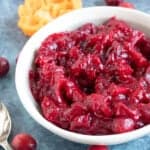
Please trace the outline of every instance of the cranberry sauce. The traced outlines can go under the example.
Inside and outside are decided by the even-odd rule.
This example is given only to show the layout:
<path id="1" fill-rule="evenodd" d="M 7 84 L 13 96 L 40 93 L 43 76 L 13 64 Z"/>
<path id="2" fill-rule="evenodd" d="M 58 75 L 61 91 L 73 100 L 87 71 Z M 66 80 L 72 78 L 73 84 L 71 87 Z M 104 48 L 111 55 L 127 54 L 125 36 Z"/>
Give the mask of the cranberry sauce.
<path id="1" fill-rule="evenodd" d="M 34 59 L 34 67 L 30 72 L 30 85 L 32 93 L 35 99 L 40 106 L 43 116 L 49 121 L 62 128 L 72 131 L 85 134 L 96 134 L 100 135 L 105 134 L 110 134 L 126 132 L 142 127 L 145 125 L 150 123 L 150 86 L 150 39 L 143 33 L 131 27 L 125 22 L 117 19 L 115 17 L 111 18 L 103 24 L 97 26 L 91 23 L 88 23 L 73 31 L 69 32 L 54 33 L 45 39 L 38 50 Z"/>

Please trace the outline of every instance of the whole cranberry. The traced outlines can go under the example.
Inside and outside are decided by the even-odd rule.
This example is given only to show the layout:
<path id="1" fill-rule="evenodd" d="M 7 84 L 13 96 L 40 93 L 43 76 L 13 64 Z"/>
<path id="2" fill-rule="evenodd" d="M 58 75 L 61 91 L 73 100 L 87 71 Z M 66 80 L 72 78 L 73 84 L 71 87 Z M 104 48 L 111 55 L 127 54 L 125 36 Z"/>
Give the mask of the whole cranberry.
<path id="1" fill-rule="evenodd" d="M 106 4 L 112 6 L 116 6 L 120 5 L 121 2 L 122 4 L 123 0 L 105 0 Z"/>
<path id="2" fill-rule="evenodd" d="M 108 146 L 102 145 L 93 145 L 89 147 L 88 150 L 108 150 Z"/>
<path id="3" fill-rule="evenodd" d="M 12 147 L 15 149 L 13 150 L 36 150 L 37 144 L 34 138 L 30 135 L 25 133 L 23 133 L 16 135 L 13 139 L 11 145 L 12 143 Z"/>
<path id="4" fill-rule="evenodd" d="M 0 57 L 0 77 L 2 77 L 8 73 L 9 69 L 9 63 L 7 59 L 3 57 Z"/>
<path id="5" fill-rule="evenodd" d="M 131 8 L 135 8 L 133 4 L 129 2 L 123 2 L 119 4 L 120 7 Z"/>

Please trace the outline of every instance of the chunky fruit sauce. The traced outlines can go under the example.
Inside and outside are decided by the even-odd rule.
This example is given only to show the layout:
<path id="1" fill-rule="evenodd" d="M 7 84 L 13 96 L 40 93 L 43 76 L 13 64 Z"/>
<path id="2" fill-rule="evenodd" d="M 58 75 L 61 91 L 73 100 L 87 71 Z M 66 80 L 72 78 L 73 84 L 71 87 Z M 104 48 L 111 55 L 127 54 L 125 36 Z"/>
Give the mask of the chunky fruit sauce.
<path id="1" fill-rule="evenodd" d="M 30 80 L 30 85 L 32 93 L 35 99 L 40 106 L 43 116 L 49 121 L 62 128 L 72 131 L 85 134 L 100 134 L 98 135 L 120 133 L 130 131 L 144 126 L 145 125 L 150 123 L 150 39 L 144 33 L 134 29 L 125 22 L 117 19 L 114 16 L 101 25 L 97 25 L 90 23 L 83 25 L 77 29 L 70 32 L 55 33 L 47 37 L 42 43 L 35 56 L 32 69 L 29 76 Z"/>

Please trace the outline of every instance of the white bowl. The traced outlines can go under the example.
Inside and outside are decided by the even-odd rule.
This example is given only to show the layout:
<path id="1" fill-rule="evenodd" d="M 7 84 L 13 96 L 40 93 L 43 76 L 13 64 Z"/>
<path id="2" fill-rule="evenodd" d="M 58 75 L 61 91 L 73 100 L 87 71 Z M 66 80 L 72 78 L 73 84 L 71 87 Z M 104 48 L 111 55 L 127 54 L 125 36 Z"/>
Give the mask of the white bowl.
<path id="1" fill-rule="evenodd" d="M 30 89 L 28 76 L 32 63 L 36 49 L 40 46 L 41 42 L 50 34 L 56 32 L 70 30 L 72 30 L 78 27 L 87 22 L 92 22 L 98 24 L 102 23 L 109 18 L 113 16 L 117 16 L 117 18 L 124 20 L 129 23 L 136 28 L 141 30 L 150 36 L 150 15 L 144 13 L 136 10 L 124 8 L 114 7 L 92 7 L 90 8 L 86 8 L 78 10 L 72 12 L 62 16 L 50 23 L 44 27 L 30 38 L 23 48 L 20 54 L 17 65 L 16 70 L 16 74 L 15 79 L 17 91 L 19 95 L 21 101 L 23 105 L 28 112 L 37 122 L 50 131 L 64 138 L 75 142 L 87 144 L 102 144 L 111 145 L 123 143 L 143 136 L 150 133 L 150 124 L 140 129 L 135 130 L 130 132 L 120 134 L 108 135 L 101 136 L 101 135 L 94 136 L 90 135 L 85 135 L 72 132 L 62 129 L 58 127 L 44 119 L 40 112 L 39 108 L 34 99 L 31 93 Z"/>

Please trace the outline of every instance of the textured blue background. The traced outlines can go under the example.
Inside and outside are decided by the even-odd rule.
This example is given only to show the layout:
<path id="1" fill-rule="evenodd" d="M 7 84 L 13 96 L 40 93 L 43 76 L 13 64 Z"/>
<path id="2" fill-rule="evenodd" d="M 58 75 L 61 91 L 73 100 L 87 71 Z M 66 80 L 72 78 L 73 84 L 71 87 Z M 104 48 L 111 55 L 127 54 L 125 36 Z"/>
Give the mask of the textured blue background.
<path id="1" fill-rule="evenodd" d="M 8 74 L 5 78 L 0 79 L 0 98 L 7 106 L 10 112 L 12 119 L 13 126 L 11 135 L 9 140 L 10 142 L 13 136 L 20 132 L 27 132 L 33 135 L 37 139 L 38 143 L 38 150 L 86 150 L 88 146 L 70 142 L 59 137 L 49 132 L 45 129 L 38 125 L 29 115 L 24 109 L 20 102 L 16 92 L 14 80 L 15 66 L 15 61 L 16 57 L 24 44 L 28 38 L 24 36 L 20 30 L 17 27 L 16 23 L 18 18 L 17 13 L 17 6 L 23 2 L 23 0 L 0 0 L 0 55 L 8 58 L 11 65 L 10 70 Z M 136 140 L 129 143 L 110 147 L 110 150 L 150 150 L 150 136 L 147 136 Z M 136 5 L 137 9 L 141 10 L 150 14 L 150 0 L 129 0 Z M 99 5 L 105 5 L 103 0 L 84 0 L 84 7 L 88 6 Z"/>

